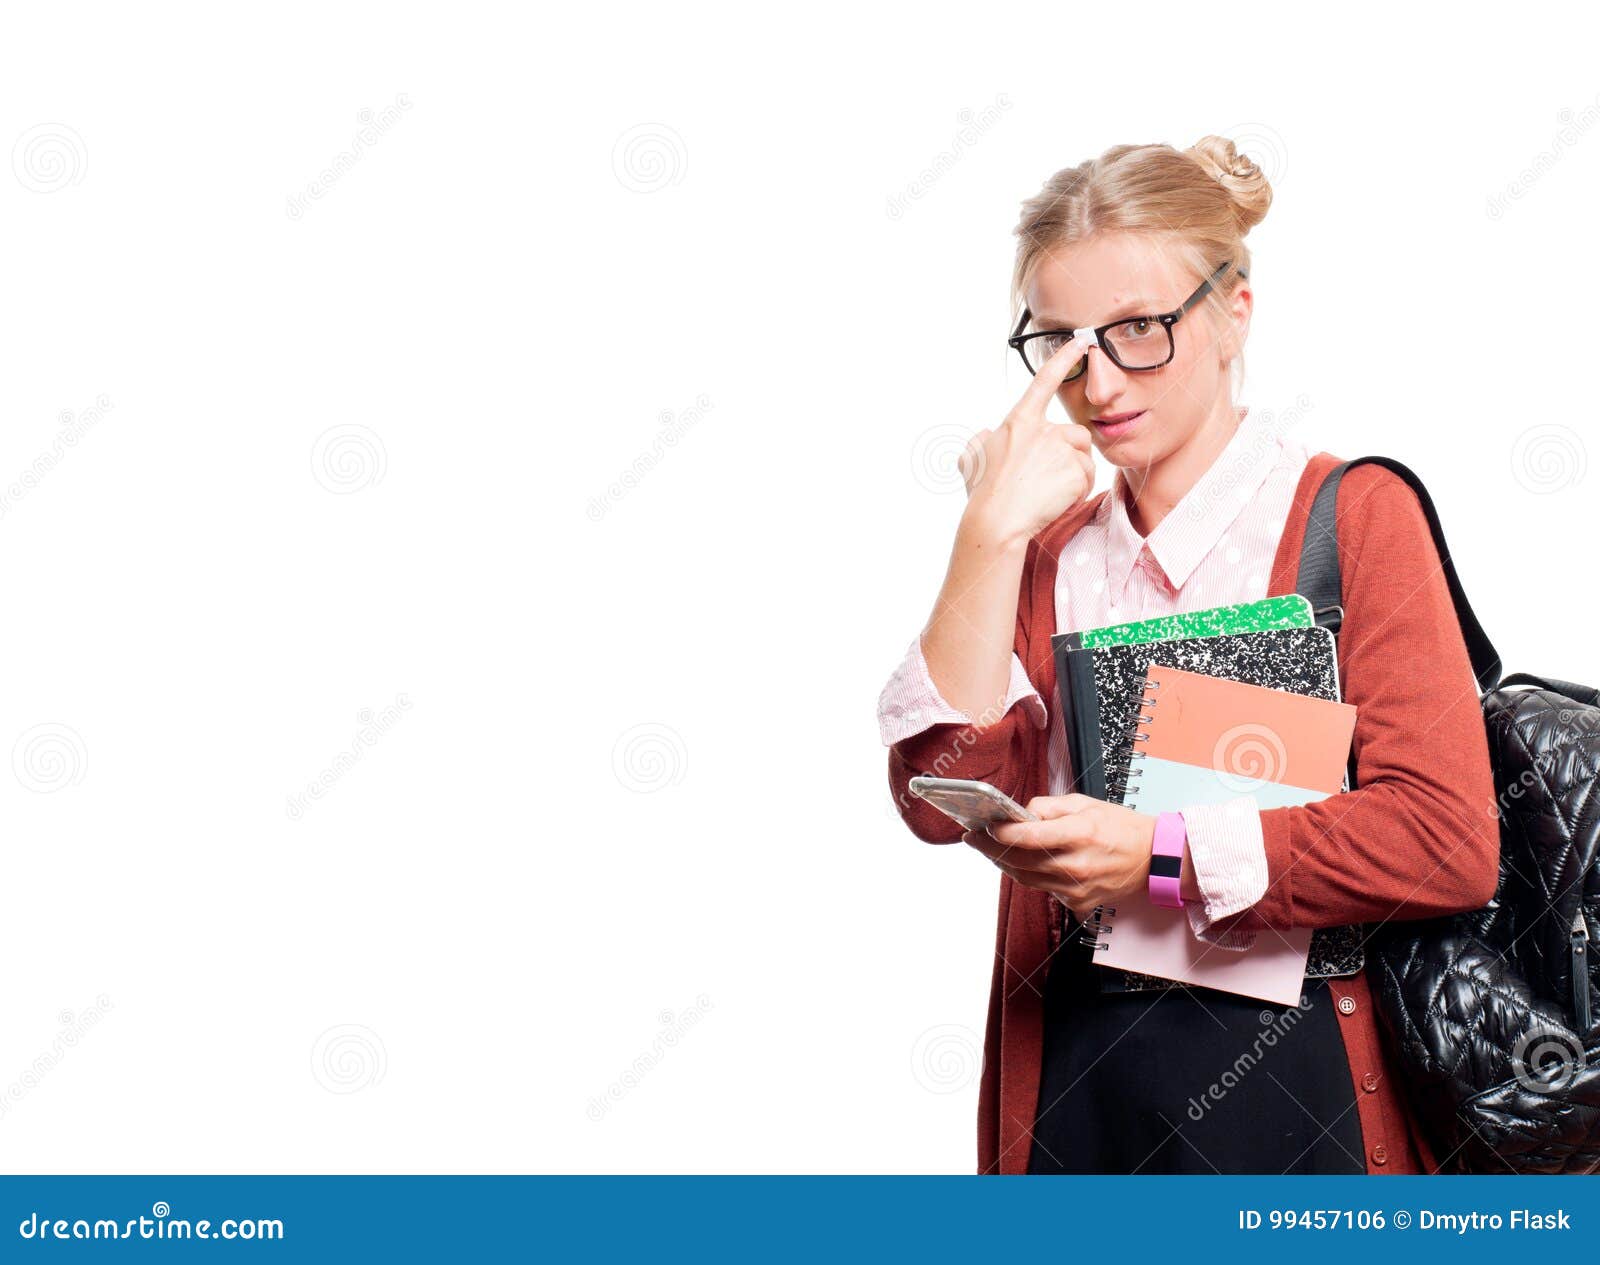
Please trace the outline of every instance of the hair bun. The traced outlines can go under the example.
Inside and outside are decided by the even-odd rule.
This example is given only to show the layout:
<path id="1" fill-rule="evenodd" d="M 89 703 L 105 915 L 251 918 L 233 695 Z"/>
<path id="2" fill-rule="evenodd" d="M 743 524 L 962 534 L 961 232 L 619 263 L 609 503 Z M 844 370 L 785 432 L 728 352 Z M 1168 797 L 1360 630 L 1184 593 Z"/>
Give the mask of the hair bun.
<path id="1" fill-rule="evenodd" d="M 1264 173 L 1253 159 L 1239 152 L 1231 138 L 1208 134 L 1185 152 L 1227 190 L 1233 201 L 1241 235 L 1246 233 L 1264 218 L 1272 200 L 1271 187 Z"/>

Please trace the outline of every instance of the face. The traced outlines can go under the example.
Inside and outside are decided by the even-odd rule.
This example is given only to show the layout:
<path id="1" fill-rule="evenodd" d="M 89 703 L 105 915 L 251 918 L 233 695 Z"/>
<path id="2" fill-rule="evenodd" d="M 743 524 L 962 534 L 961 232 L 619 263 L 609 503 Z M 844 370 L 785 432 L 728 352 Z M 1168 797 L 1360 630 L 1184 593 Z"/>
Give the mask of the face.
<path id="1" fill-rule="evenodd" d="M 1115 467 L 1149 469 L 1183 448 L 1207 423 L 1231 416 L 1231 387 L 1227 365 L 1243 344 L 1252 302 L 1249 288 L 1230 269 L 1217 283 L 1229 297 L 1230 318 L 1220 329 L 1206 310 L 1209 294 L 1185 313 L 1172 328 L 1174 352 L 1171 362 L 1153 370 L 1127 371 L 1117 367 L 1098 346 L 1087 351 L 1088 368 L 1079 378 L 1061 385 L 1058 395 L 1073 420 L 1089 428 L 1096 448 Z M 1032 329 L 1066 329 L 1102 325 L 1122 317 L 1174 312 L 1204 280 L 1157 238 L 1120 234 L 1098 236 L 1058 250 L 1040 260 L 1026 294 Z M 1137 413 L 1132 423 L 1116 424 L 1096 420 Z"/>

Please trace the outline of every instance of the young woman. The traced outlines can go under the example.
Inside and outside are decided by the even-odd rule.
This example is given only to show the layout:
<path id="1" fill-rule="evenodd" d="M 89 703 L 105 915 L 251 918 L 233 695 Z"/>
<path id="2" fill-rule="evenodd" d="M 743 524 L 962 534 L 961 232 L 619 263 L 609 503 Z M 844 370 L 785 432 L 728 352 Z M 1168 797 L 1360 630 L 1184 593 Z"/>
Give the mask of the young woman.
<path id="1" fill-rule="evenodd" d="M 1000 913 L 979 1108 L 979 1172 L 1365 1173 L 1434 1171 L 1447 1157 L 1431 1155 L 1383 1047 L 1363 972 L 1308 974 L 1299 1007 L 1277 1007 L 1213 989 L 1161 984 L 1094 964 L 1077 925 L 1096 905 L 1148 900 L 1155 818 L 1072 793 L 1049 638 L 1055 633 L 1293 592 L 1310 500 L 1337 457 L 1318 453 L 1233 401 L 1253 304 L 1245 236 L 1272 198 L 1264 174 L 1229 141 L 1213 135 L 1184 152 L 1165 145 L 1121 146 L 1055 176 L 1023 208 L 1013 286 L 1019 350 L 1034 378 L 1000 426 L 977 433 L 960 463 L 969 494 L 934 613 L 881 694 L 878 714 L 897 806 L 915 835 L 932 843 L 966 842 L 1000 868 Z M 1357 789 L 1303 806 L 1259 810 L 1252 799 L 1184 810 L 1163 827 L 1182 832 L 1180 894 L 1194 934 L 1224 953 L 1293 927 L 1356 927 L 1481 907 L 1496 890 L 1499 838 L 1491 770 L 1474 677 L 1426 521 L 1415 497 L 1390 471 L 1366 465 L 1344 478 L 1336 503 L 1345 613 L 1337 644 L 1342 698 L 1356 706 Z M 906 790 L 918 773 L 990 781 L 1043 819 L 968 833 Z M 1117 470 L 1110 490 L 1091 497 L 1096 450 Z M 1052 396 L 1066 409 L 1068 425 L 1045 418 Z"/>

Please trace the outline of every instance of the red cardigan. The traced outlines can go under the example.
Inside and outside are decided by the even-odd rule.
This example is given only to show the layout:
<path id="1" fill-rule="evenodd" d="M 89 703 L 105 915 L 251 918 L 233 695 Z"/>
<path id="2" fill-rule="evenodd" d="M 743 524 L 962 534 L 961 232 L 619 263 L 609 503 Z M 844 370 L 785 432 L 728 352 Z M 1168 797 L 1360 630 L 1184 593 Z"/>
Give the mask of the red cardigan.
<path id="1" fill-rule="evenodd" d="M 1356 706 L 1357 789 L 1306 805 L 1261 811 L 1269 877 L 1267 891 L 1255 905 L 1217 924 L 1282 929 L 1429 917 L 1483 906 L 1498 886 L 1498 808 L 1477 686 L 1430 531 L 1417 498 L 1395 474 L 1372 464 L 1350 471 L 1340 485 L 1336 506 L 1345 614 L 1337 645 L 1342 697 Z M 1001 876 L 998 925 L 978 1111 L 978 1173 L 1025 1174 L 1041 1073 L 1043 986 L 1049 954 L 1050 896 Z M 1021 802 L 1048 792 L 1047 731 L 1036 729 L 1021 707 L 1014 706 L 992 727 L 940 723 L 889 748 L 889 782 L 901 815 L 915 836 L 930 843 L 959 842 L 962 828 L 907 790 L 909 778 L 921 774 L 987 780 Z M 1348 1057 L 1369 1174 L 1436 1172 L 1450 1157 L 1433 1155 L 1407 1103 L 1396 1068 L 1380 1042 L 1373 1000 L 1364 974 L 1329 980 Z M 1056 631 L 1054 593 L 1059 556 L 1072 536 L 1094 513 L 1103 492 L 1059 517 L 1027 546 L 1014 646 L 1034 686 L 1054 709 L 1056 685 L 1050 638 Z M 1268 596 L 1293 593 L 1310 504 L 1324 475 L 1341 460 L 1325 452 L 1313 456 L 1302 476 L 1274 559 Z"/>

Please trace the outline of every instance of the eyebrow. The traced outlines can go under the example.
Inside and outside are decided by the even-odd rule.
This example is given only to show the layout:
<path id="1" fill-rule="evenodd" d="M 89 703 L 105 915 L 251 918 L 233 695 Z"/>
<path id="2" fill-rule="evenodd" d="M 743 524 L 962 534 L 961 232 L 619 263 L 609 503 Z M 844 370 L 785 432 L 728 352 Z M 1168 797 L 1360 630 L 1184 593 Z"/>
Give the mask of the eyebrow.
<path id="1" fill-rule="evenodd" d="M 1118 307 L 1104 321 L 1096 322 L 1096 326 L 1109 323 L 1126 317 L 1156 314 L 1160 309 L 1146 298 L 1140 297 L 1129 301 Z M 1033 314 L 1033 323 L 1036 329 L 1072 329 L 1083 327 L 1067 321 L 1059 321 Z"/>

